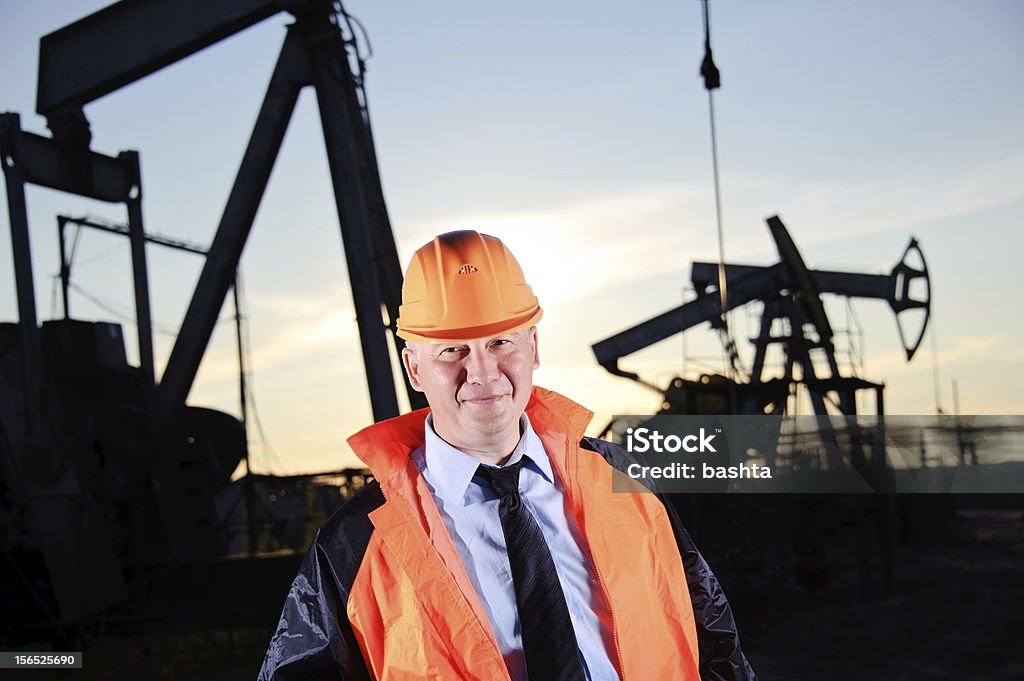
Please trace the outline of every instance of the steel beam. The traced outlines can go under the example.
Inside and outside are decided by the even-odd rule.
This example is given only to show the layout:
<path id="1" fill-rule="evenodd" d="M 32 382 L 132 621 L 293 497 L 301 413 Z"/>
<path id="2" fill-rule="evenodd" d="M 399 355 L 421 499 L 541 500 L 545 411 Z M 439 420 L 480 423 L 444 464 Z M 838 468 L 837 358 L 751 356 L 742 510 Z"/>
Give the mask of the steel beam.
<path id="1" fill-rule="evenodd" d="M 791 291 L 802 293 L 800 305 L 806 310 L 811 321 L 815 326 L 818 334 L 830 357 L 833 353 L 832 348 L 833 331 L 809 271 L 800 253 L 787 229 L 777 215 L 767 218 L 767 223 L 778 250 L 782 263 L 794 281 Z"/>
<path id="2" fill-rule="evenodd" d="M 137 330 L 140 366 L 149 388 L 156 386 L 153 339 L 147 264 L 145 249 L 146 242 L 141 204 L 142 199 L 141 175 L 138 152 L 122 152 L 119 156 L 131 170 L 134 181 L 127 201 L 128 227 L 131 250 L 133 283 L 136 310 Z"/>
<path id="3" fill-rule="evenodd" d="M 396 335 L 403 282 L 403 269 L 399 258 L 382 188 L 379 165 L 376 156 L 372 130 L 368 116 L 363 109 L 363 121 L 365 157 L 361 168 L 370 218 L 371 234 L 376 255 L 376 264 L 383 302 L 388 318 L 388 324 L 396 354 L 399 358 L 406 343 Z M 428 407 L 425 395 L 413 388 L 404 369 L 401 374 L 411 409 Z"/>
<path id="4" fill-rule="evenodd" d="M 809 274 L 819 292 L 854 297 L 886 300 L 892 295 L 893 275 L 854 273 L 825 270 L 810 270 Z M 699 291 L 705 291 L 709 285 L 718 285 L 718 263 L 694 262 L 691 269 L 691 281 Z M 731 288 L 735 283 L 744 278 L 767 270 L 770 267 L 760 266 L 725 264 L 727 286 Z M 788 287 L 792 284 L 787 273 L 783 273 L 782 282 Z"/>
<path id="5" fill-rule="evenodd" d="M 619 359 L 703 322 L 716 324 L 721 317 L 721 298 L 715 293 L 701 295 L 695 300 L 661 314 L 649 320 L 597 343 L 592 348 L 598 363 L 615 373 Z M 730 284 L 729 307 L 733 309 L 759 297 L 767 290 L 773 290 L 783 268 L 780 264 Z"/>
<path id="6" fill-rule="evenodd" d="M 22 373 L 24 393 L 22 397 L 28 422 L 27 429 L 30 439 L 39 437 L 41 430 L 42 388 L 40 346 L 33 277 L 25 189 L 26 177 L 21 159 L 25 157 L 25 144 L 27 135 L 20 130 L 20 117 L 16 114 L 7 113 L 0 116 L 0 160 L 3 166 L 6 187 L 19 320 L 18 332 L 21 345 Z"/>
<path id="7" fill-rule="evenodd" d="M 61 265 L 60 272 L 64 318 L 66 320 L 70 318 L 69 301 L 69 295 L 70 275 L 67 250 L 66 246 L 65 229 L 67 219 L 62 216 L 58 216 L 58 232 L 59 250 Z"/>
<path id="8" fill-rule="evenodd" d="M 260 111 L 183 324 L 173 348 L 165 371 L 155 394 L 153 406 L 153 425 L 158 437 L 163 436 L 182 410 L 228 291 L 232 284 L 249 233 L 301 89 L 308 80 L 307 58 L 302 41 L 294 26 L 289 29 Z"/>
<path id="9" fill-rule="evenodd" d="M 752 366 L 751 377 L 751 382 L 762 382 L 764 365 L 767 349 L 772 340 L 771 331 L 774 321 L 780 316 L 780 302 L 776 299 L 765 301 L 761 321 L 760 330 L 755 347 L 755 354 Z"/>
<path id="10" fill-rule="evenodd" d="M 0 127 L 10 132 L 2 134 L 8 137 L 12 135 L 17 137 L 16 147 L 4 152 L 19 166 L 19 172 L 24 182 L 33 184 L 111 203 L 127 202 L 134 184 L 131 170 L 121 158 L 115 158 L 87 150 L 71 150 L 51 139 L 20 130 L 17 114 L 6 113 L 0 115 L 3 120 Z"/>
<path id="11" fill-rule="evenodd" d="M 324 16 L 304 18 L 302 25 L 310 51 L 309 57 L 318 103 L 353 298 L 374 418 L 379 421 L 399 414 L 382 308 L 384 299 L 379 268 L 381 223 L 376 224 L 378 238 L 374 239 L 367 191 L 374 188 L 367 183 L 364 170 L 373 160 L 367 149 L 366 130 L 357 99 L 344 45 L 339 29 Z"/>
<path id="12" fill-rule="evenodd" d="M 130 236 L 130 228 L 125 225 L 99 223 L 85 218 L 75 218 L 67 216 L 58 216 L 58 221 L 65 224 L 69 223 L 88 227 L 115 234 Z M 151 243 L 205 256 L 208 252 L 205 248 L 185 242 L 157 235 L 144 234 L 144 239 L 147 243 Z"/>
<path id="13" fill-rule="evenodd" d="M 43 37 L 40 42 L 37 100 L 37 112 L 48 117 L 63 109 L 77 108 L 194 53 L 281 11 L 284 3 L 279 0 L 128 0 L 111 5 Z"/>

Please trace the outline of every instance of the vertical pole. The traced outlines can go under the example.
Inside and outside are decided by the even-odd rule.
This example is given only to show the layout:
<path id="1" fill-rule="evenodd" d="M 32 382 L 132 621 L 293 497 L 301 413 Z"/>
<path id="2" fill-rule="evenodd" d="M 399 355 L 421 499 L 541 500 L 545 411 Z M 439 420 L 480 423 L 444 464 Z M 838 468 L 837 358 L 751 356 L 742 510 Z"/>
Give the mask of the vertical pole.
<path id="1" fill-rule="evenodd" d="M 384 307 L 388 316 L 388 325 L 396 355 L 400 357 L 405 343 L 395 334 L 403 282 L 402 268 L 398 255 L 393 232 L 385 203 L 369 116 L 361 116 L 365 133 L 364 149 L 366 158 L 363 168 L 364 194 L 367 198 L 370 219 L 371 237 L 377 253 L 376 263 L 379 283 L 382 292 Z M 406 372 L 399 370 L 411 410 L 428 407 L 424 394 L 413 389 Z"/>
<path id="2" fill-rule="evenodd" d="M 880 555 L 883 593 L 887 596 L 893 595 L 895 585 L 896 542 L 894 525 L 896 521 L 895 504 L 895 497 L 891 490 L 894 475 L 887 465 L 885 449 L 884 386 L 880 385 L 876 389 L 876 406 L 879 422 L 878 426 L 880 443 L 876 452 L 878 459 L 876 470 L 879 478 L 885 481 L 886 493 L 876 494 L 876 507 L 879 525 L 879 538 L 881 545 Z"/>
<path id="3" fill-rule="evenodd" d="M 768 347 L 772 341 L 771 336 L 771 330 L 774 321 L 778 314 L 779 306 L 777 302 L 769 300 L 764 303 L 759 335 L 755 350 L 755 355 L 751 372 L 751 383 L 761 383 L 766 355 Z"/>
<path id="4" fill-rule="evenodd" d="M 952 387 L 954 407 L 954 421 L 956 429 L 959 454 L 959 464 L 963 466 L 966 462 L 966 457 L 967 443 L 962 425 L 960 421 L 960 405 L 957 379 L 952 379 Z"/>
<path id="5" fill-rule="evenodd" d="M 873 441 L 872 460 L 877 491 L 884 489 L 891 491 L 895 476 L 894 472 L 889 466 L 887 461 L 885 409 L 884 402 L 884 385 L 879 385 L 875 387 L 876 395 L 876 404 L 877 422 Z"/>
<path id="6" fill-rule="evenodd" d="M 141 174 L 138 151 L 126 151 L 119 154 L 119 158 L 126 166 L 126 171 L 133 183 L 126 202 L 131 253 L 136 315 L 140 366 L 150 387 L 155 386 L 155 374 L 152 324 L 148 283 L 148 271 L 145 250 L 145 236 L 141 205 L 142 197 Z"/>
<path id="7" fill-rule="evenodd" d="M 809 397 L 816 415 L 821 439 L 825 449 L 830 470 L 842 470 L 844 462 L 843 456 L 838 447 L 836 434 L 831 425 L 822 389 L 818 384 L 813 361 L 810 355 L 809 342 L 803 332 L 803 321 L 793 299 L 789 298 L 784 302 L 791 329 L 791 338 L 788 348 L 789 356 L 799 361 L 802 371 L 802 381 L 807 388 Z M 858 469 L 862 474 L 864 469 Z"/>
<path id="8" fill-rule="evenodd" d="M 58 216 L 58 226 L 59 248 L 61 263 L 60 273 L 62 289 L 62 302 L 64 317 L 65 321 L 70 318 L 69 303 L 70 265 L 67 258 L 65 235 L 67 220 L 64 216 Z"/>
<path id="9" fill-rule="evenodd" d="M 321 119 L 355 308 L 374 419 L 378 421 L 398 415 L 398 405 L 382 310 L 383 295 L 376 265 L 378 254 L 372 239 L 369 212 L 360 168 L 368 162 L 365 152 L 361 154 L 365 134 L 343 42 L 338 28 L 325 16 L 308 18 L 304 27 Z"/>
<path id="10" fill-rule="evenodd" d="M 28 431 L 30 438 L 40 434 L 42 409 L 40 343 L 36 311 L 27 210 L 25 196 L 24 179 L 18 167 L 17 158 L 21 137 L 20 118 L 17 114 L 4 114 L 0 120 L 0 161 L 3 165 L 7 195 L 13 260 L 19 317 L 19 337 L 21 345 L 23 378 L 26 393 L 23 398 L 28 417 Z"/>
<path id="11" fill-rule="evenodd" d="M 941 386 L 938 362 L 937 342 L 936 337 L 935 322 L 932 322 L 932 326 L 930 332 L 930 341 L 932 368 L 935 400 L 935 411 L 936 415 L 941 415 L 942 411 L 941 406 L 942 402 L 941 395 Z"/>
<path id="12" fill-rule="evenodd" d="M 249 557 L 254 556 L 256 545 L 256 534 L 253 515 L 254 509 L 252 472 L 249 448 L 248 432 L 246 370 L 244 358 L 242 323 L 239 288 L 239 274 L 236 269 L 233 291 L 233 299 L 235 310 L 236 342 L 237 348 L 239 375 L 239 389 L 241 421 L 243 430 L 243 457 L 246 469 L 244 484 L 247 549 Z"/>

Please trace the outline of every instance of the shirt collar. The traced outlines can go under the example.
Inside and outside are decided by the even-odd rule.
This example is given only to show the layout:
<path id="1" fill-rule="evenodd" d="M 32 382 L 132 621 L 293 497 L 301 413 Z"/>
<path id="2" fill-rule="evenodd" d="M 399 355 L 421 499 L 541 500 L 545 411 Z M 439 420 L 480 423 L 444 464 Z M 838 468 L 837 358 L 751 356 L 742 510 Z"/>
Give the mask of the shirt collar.
<path id="1" fill-rule="evenodd" d="M 436 486 L 435 492 L 442 496 L 447 502 L 462 506 L 466 504 L 466 493 L 478 467 L 482 462 L 456 448 L 437 435 L 433 427 L 432 416 L 428 414 L 425 425 L 424 462 Z M 555 482 L 551 463 L 541 440 L 534 430 L 525 412 L 519 420 L 523 433 L 506 466 L 519 462 L 524 455 L 529 457 L 529 462 L 525 465 L 540 473 L 550 483 Z"/>

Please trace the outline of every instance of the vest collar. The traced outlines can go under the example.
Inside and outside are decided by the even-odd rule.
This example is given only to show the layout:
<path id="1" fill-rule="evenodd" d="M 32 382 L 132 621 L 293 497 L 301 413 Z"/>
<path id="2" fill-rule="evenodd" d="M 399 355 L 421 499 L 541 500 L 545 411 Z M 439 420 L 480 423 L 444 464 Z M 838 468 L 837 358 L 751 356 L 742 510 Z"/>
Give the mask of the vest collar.
<path id="1" fill-rule="evenodd" d="M 350 437 L 348 443 L 359 458 L 369 467 L 375 478 L 384 483 L 390 476 L 408 471 L 409 455 L 425 441 L 425 419 L 430 409 L 421 409 L 371 425 Z M 571 400 L 555 392 L 534 385 L 526 411 L 534 428 L 541 436 L 546 432 L 562 433 L 573 441 L 579 441 L 593 416 L 591 411 Z"/>

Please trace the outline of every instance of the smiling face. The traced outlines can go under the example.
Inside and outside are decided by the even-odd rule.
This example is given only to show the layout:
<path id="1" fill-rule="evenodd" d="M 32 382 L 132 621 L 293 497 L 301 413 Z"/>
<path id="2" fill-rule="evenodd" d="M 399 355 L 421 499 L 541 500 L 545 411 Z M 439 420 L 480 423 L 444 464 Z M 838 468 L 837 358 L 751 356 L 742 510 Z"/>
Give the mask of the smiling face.
<path id="1" fill-rule="evenodd" d="M 487 338 L 461 342 L 412 344 L 402 351 L 403 362 L 413 387 L 424 393 L 431 408 L 435 432 L 450 444 L 472 456 L 494 463 L 501 462 L 511 454 L 520 438 L 519 421 L 529 399 L 532 387 L 532 372 L 539 366 L 536 327 L 525 330 L 511 332 Z"/>

